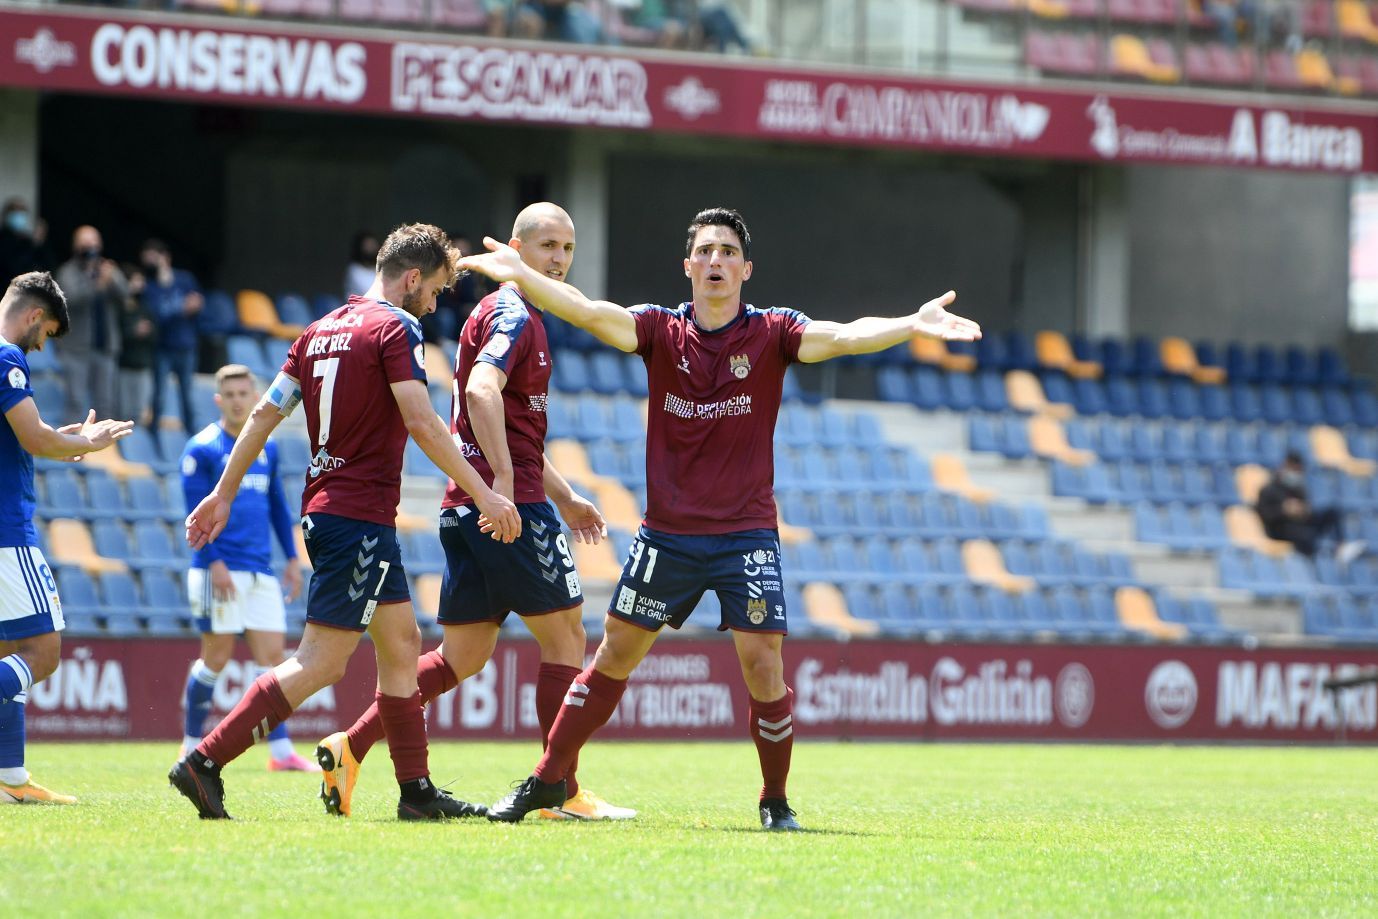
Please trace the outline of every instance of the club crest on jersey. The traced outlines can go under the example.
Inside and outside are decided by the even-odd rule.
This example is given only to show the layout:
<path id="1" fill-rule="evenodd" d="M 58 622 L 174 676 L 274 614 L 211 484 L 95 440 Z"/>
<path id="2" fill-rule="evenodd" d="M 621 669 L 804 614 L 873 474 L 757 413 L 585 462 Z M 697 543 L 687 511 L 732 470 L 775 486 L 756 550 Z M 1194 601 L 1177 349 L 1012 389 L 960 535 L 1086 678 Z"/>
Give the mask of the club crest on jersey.
<path id="1" fill-rule="evenodd" d="M 764 622 L 767 614 L 766 609 L 766 602 L 764 598 L 748 598 L 746 607 L 748 619 L 754 625 L 759 625 Z"/>
<path id="2" fill-rule="evenodd" d="M 751 365 L 747 355 L 743 354 L 730 357 L 730 368 L 733 375 L 740 380 L 745 379 L 751 370 Z"/>
<path id="3" fill-rule="evenodd" d="M 26 376 L 22 369 L 15 367 L 9 371 L 8 378 L 9 385 L 15 389 L 24 389 L 27 384 Z"/>
<path id="4" fill-rule="evenodd" d="M 507 335 L 500 333 L 496 333 L 491 337 L 481 353 L 493 359 L 501 359 L 509 350 L 511 343 L 510 339 Z"/>

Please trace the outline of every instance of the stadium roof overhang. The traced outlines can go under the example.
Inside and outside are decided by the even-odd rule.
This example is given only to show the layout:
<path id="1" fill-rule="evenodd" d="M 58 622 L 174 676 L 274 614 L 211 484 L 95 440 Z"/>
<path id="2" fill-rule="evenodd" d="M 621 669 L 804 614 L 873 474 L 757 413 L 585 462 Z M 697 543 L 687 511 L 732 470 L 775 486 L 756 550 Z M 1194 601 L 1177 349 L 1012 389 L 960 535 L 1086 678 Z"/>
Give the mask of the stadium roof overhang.
<path id="1" fill-rule="evenodd" d="M 973 83 L 853 71 L 805 69 L 781 63 L 509 42 L 433 33 L 331 28 L 211 17 L 3 7 L 0 15 L 0 85 L 66 92 L 446 119 L 553 125 L 1064 161 L 1191 164 L 1341 174 L 1378 172 L 1378 106 L 1303 99 L 1157 93 L 1023 84 Z"/>

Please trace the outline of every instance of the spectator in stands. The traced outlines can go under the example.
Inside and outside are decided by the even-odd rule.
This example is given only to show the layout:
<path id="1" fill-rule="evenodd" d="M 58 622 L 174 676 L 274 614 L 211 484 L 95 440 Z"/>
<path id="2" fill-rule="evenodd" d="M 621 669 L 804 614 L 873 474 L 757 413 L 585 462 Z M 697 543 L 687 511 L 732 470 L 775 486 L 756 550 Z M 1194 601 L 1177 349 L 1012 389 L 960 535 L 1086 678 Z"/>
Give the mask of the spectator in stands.
<path id="1" fill-rule="evenodd" d="M 168 372 L 176 373 L 181 405 L 181 418 L 185 432 L 195 431 L 192 397 L 193 376 L 196 370 L 199 345 L 197 318 L 205 302 L 197 280 L 188 271 L 173 268 L 169 246 L 160 240 L 148 239 L 141 249 L 141 263 L 145 281 L 144 302 L 157 320 L 159 333 L 153 364 L 152 421 L 156 426 L 161 416 Z"/>
<path id="2" fill-rule="evenodd" d="M 445 339 L 456 340 L 464 322 L 477 304 L 488 292 L 483 278 L 470 272 L 462 273 L 452 288 L 443 291 L 437 296 L 435 312 L 421 318 L 424 340 L 435 342 Z M 450 234 L 450 244 L 465 257 L 474 251 L 472 242 L 463 231 Z"/>
<path id="3" fill-rule="evenodd" d="M 723 54 L 730 49 L 736 49 L 745 54 L 752 54 L 755 50 L 743 30 L 734 11 L 727 3 L 707 0 L 699 4 L 698 25 L 701 32 L 703 46 Z"/>
<path id="4" fill-rule="evenodd" d="M 52 271 L 56 266 L 56 260 L 46 245 L 47 226 L 44 221 L 33 216 L 24 200 L 16 197 L 8 200 L 0 211 L 0 278 L 9 278 L 32 271 Z"/>
<path id="5" fill-rule="evenodd" d="M 344 281 L 344 299 L 354 296 L 362 295 L 372 284 L 376 269 L 376 261 L 379 248 L 379 241 L 375 235 L 366 231 L 356 233 L 351 244 L 351 250 Z"/>
<path id="6" fill-rule="evenodd" d="M 514 37 L 536 39 L 546 38 L 582 44 L 596 44 L 602 41 L 602 28 L 596 17 L 581 4 L 572 0 L 526 0 L 518 4 L 513 24 Z"/>
<path id="7" fill-rule="evenodd" d="M 1221 41 L 1225 43 L 1226 47 L 1233 48 L 1239 45 L 1239 29 L 1252 29 L 1257 22 L 1258 9 L 1253 0 L 1202 0 L 1201 11 L 1214 20 L 1219 32 Z"/>
<path id="8" fill-rule="evenodd" d="M 66 386 L 65 415 L 70 418 L 84 418 L 92 408 L 99 417 L 136 417 L 117 405 L 117 356 L 120 350 L 120 316 L 128 291 L 126 278 L 114 262 L 103 255 L 103 241 L 100 233 L 94 226 L 82 225 L 73 234 L 71 258 L 60 266 L 55 277 L 67 296 L 69 312 L 78 331 L 55 344 L 62 359 Z"/>
<path id="9" fill-rule="evenodd" d="M 701 34 L 697 28 L 691 28 L 692 11 L 685 10 L 683 0 L 623 0 L 619 5 L 627 11 L 627 19 L 632 24 L 656 33 L 656 44 L 663 48 L 677 48 L 697 44 Z"/>
<path id="10" fill-rule="evenodd" d="M 1288 453 L 1282 465 L 1260 491 L 1256 509 L 1267 535 L 1271 538 L 1292 543 L 1299 552 L 1310 557 L 1315 555 L 1320 541 L 1326 537 L 1338 542 L 1338 556 L 1342 562 L 1350 562 L 1365 550 L 1366 546 L 1362 541 L 1343 541 L 1341 512 L 1336 508 L 1315 509 L 1311 506 L 1305 481 L 1305 470 L 1302 458 L 1298 453 Z"/>
<path id="11" fill-rule="evenodd" d="M 1301 25 L 1301 0 L 1266 0 L 1266 17 L 1272 40 L 1289 52 L 1294 54 L 1302 50 L 1303 44 Z"/>
<path id="12" fill-rule="evenodd" d="M 152 374 L 158 337 L 156 318 L 145 301 L 145 278 L 135 267 L 128 274 L 128 294 L 120 312 L 120 348 L 118 360 L 118 416 L 132 418 L 138 425 L 151 425 Z"/>

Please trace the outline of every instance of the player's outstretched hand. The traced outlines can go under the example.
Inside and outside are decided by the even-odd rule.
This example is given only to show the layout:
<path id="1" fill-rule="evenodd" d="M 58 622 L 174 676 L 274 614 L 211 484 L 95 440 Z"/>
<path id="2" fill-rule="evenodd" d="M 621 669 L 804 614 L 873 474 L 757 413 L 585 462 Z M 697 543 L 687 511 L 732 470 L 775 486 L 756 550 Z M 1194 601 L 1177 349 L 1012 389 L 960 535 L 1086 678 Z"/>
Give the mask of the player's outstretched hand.
<path id="1" fill-rule="evenodd" d="M 132 432 L 135 423 L 131 420 L 119 421 L 110 419 L 96 420 L 94 410 L 90 410 L 87 419 L 74 431 L 66 430 L 75 427 L 70 425 L 60 429 L 63 433 L 78 433 L 91 443 L 93 452 L 104 448 L 128 435 Z"/>
<path id="2" fill-rule="evenodd" d="M 575 542 L 597 545 L 602 540 L 607 538 L 606 522 L 594 504 L 576 493 L 571 493 L 569 500 L 556 504 L 561 516 L 570 529 Z"/>
<path id="3" fill-rule="evenodd" d="M 954 291 L 948 291 L 943 295 L 927 302 L 916 313 L 916 333 L 946 340 L 973 341 L 982 338 L 980 326 L 975 322 L 948 312 L 946 307 L 955 301 L 956 295 Z"/>
<path id="4" fill-rule="evenodd" d="M 230 504 L 217 494 L 212 493 L 202 500 L 187 517 L 185 522 L 187 543 L 192 549 L 199 550 L 219 536 L 228 521 L 230 510 Z"/>
<path id="5" fill-rule="evenodd" d="M 489 252 L 467 256 L 459 261 L 458 266 L 460 270 L 478 272 L 500 283 L 515 280 L 521 272 L 524 264 L 516 250 L 494 238 L 485 236 L 483 241 Z"/>
<path id="6" fill-rule="evenodd" d="M 522 521 L 514 503 L 506 498 L 490 490 L 486 497 L 476 497 L 475 501 L 480 512 L 479 525 L 480 531 L 488 534 L 495 539 L 507 544 L 514 541 L 521 535 Z"/>

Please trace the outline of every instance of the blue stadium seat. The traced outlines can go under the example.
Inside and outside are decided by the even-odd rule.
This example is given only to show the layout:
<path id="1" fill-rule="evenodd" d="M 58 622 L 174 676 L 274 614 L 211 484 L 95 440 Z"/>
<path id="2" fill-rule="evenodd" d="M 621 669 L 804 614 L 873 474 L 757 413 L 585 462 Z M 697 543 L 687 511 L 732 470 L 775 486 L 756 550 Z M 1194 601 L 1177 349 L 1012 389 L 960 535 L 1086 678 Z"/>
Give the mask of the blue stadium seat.
<path id="1" fill-rule="evenodd" d="M 129 574 L 121 572 L 108 572 L 100 575 L 100 588 L 106 611 L 119 610 L 138 612 L 142 607 L 137 587 Z"/>
<path id="2" fill-rule="evenodd" d="M 1294 410 L 1290 391 L 1278 385 L 1265 385 L 1260 388 L 1259 394 L 1262 419 L 1271 424 L 1283 424 L 1294 420 Z"/>
<path id="3" fill-rule="evenodd" d="M 312 457 L 312 451 L 306 439 L 294 432 L 285 432 L 275 438 L 278 448 L 279 469 L 281 475 L 303 475 L 310 465 Z"/>
<path id="4" fill-rule="evenodd" d="M 409 543 L 404 546 L 404 557 L 407 570 L 416 574 L 443 573 L 446 567 L 446 556 L 439 539 L 434 532 L 425 531 L 412 534 Z"/>
<path id="5" fill-rule="evenodd" d="M 267 365 L 262 349 L 257 339 L 246 335 L 230 335 L 226 341 L 228 362 L 246 366 L 261 379 L 267 377 L 268 372 Z"/>
<path id="6" fill-rule="evenodd" d="M 409 438 L 406 443 L 404 450 L 404 473 L 413 476 L 420 476 L 435 479 L 447 479 L 446 474 L 438 468 L 417 443 Z"/>
<path id="7" fill-rule="evenodd" d="M 1132 371 L 1134 375 L 1147 378 L 1155 378 L 1162 375 L 1163 371 L 1161 360 L 1159 343 L 1155 340 L 1144 336 L 1137 336 L 1132 343 Z"/>
<path id="8" fill-rule="evenodd" d="M 1035 349 L 1031 340 L 1027 334 L 1016 330 L 1012 330 L 1005 333 L 1005 369 L 1015 369 L 1029 371 L 1033 371 L 1037 365 Z"/>
<path id="9" fill-rule="evenodd" d="M 1192 435 L 1192 443 L 1189 449 L 1200 462 L 1214 463 L 1225 462 L 1227 458 L 1225 447 L 1224 434 L 1218 426 L 1210 425 L 1201 425 L 1196 427 Z"/>
<path id="10" fill-rule="evenodd" d="M 203 334 L 216 335 L 231 335 L 240 329 L 237 310 L 232 297 L 223 290 L 210 290 L 205 294 L 204 305 L 197 319 L 198 330 Z"/>
<path id="11" fill-rule="evenodd" d="M 970 450 L 977 452 L 1003 452 L 1003 427 L 995 417 L 983 414 L 971 414 L 968 428 L 968 445 Z"/>
<path id="12" fill-rule="evenodd" d="M 132 554 L 129 540 L 123 525 L 115 520 L 103 520 L 92 523 L 91 532 L 95 552 L 105 558 L 118 559 L 128 559 Z"/>
<path id="13" fill-rule="evenodd" d="M 1378 398 L 1371 389 L 1365 388 L 1356 390 L 1351 393 L 1351 404 L 1355 423 L 1362 427 L 1369 428 L 1378 427 Z"/>
<path id="14" fill-rule="evenodd" d="M 1301 347 L 1297 345 L 1290 345 L 1285 348 L 1283 356 L 1283 381 L 1291 386 L 1314 386 L 1317 381 L 1317 371 L 1311 356 Z"/>
<path id="15" fill-rule="evenodd" d="M 163 475 L 177 470 L 178 466 L 175 457 L 164 459 L 159 452 L 157 443 L 146 428 L 136 426 L 127 437 L 121 440 L 118 445 L 121 456 L 130 462 L 147 464 L 157 475 Z"/>
<path id="16" fill-rule="evenodd" d="M 1138 390 L 1138 413 L 1144 417 L 1153 418 L 1161 418 L 1170 414 L 1170 406 L 1167 386 L 1163 381 L 1155 378 L 1144 378 L 1139 381 Z"/>
<path id="17" fill-rule="evenodd" d="M 1001 432 L 1000 436 L 1002 443 L 1000 452 L 1009 459 L 1023 459 L 1032 455 L 1032 449 L 1028 429 L 1028 422 L 1024 417 L 1008 413 L 1000 417 Z"/>
<path id="18" fill-rule="evenodd" d="M 1107 420 L 1101 423 L 1096 451 L 1102 460 L 1112 463 L 1135 455 L 1131 443 L 1132 438 L 1126 435 L 1126 429 L 1121 423 Z"/>
<path id="19" fill-rule="evenodd" d="M 1254 380 L 1261 384 L 1279 384 L 1284 382 L 1285 377 L 1281 360 L 1275 349 L 1268 345 L 1258 345 L 1254 351 Z"/>
<path id="20" fill-rule="evenodd" d="M 160 520 L 169 514 L 169 502 L 160 479 L 144 478 L 130 478 L 125 485 L 128 495 L 126 516 L 132 520 Z M 183 503 L 180 485 L 176 496 L 178 513 L 183 517 L 187 511 L 182 507 Z"/>
<path id="21" fill-rule="evenodd" d="M 971 374 L 961 373 L 946 373 L 944 377 L 945 396 L 943 400 L 943 406 L 951 410 L 959 412 L 965 412 L 973 410 L 977 405 L 977 394 L 976 385 Z"/>
<path id="22" fill-rule="evenodd" d="M 46 471 L 43 476 L 43 489 L 38 507 L 41 514 L 49 518 L 62 517 L 85 519 L 89 517 L 86 499 L 74 473 L 66 469 Z"/>
<path id="23" fill-rule="evenodd" d="M 311 305 L 313 314 L 316 319 L 321 318 L 344 304 L 344 300 L 338 294 L 330 293 L 319 293 L 312 297 Z"/>
<path id="24" fill-rule="evenodd" d="M 1142 463 L 1152 462 L 1161 458 L 1164 452 L 1160 443 L 1160 431 L 1157 426 L 1145 424 L 1135 424 L 1130 426 L 1130 455 L 1134 461 Z"/>
<path id="25" fill-rule="evenodd" d="M 177 571 L 165 569 L 145 569 L 141 573 L 143 603 L 150 608 L 156 609 L 185 611 L 188 607 L 183 580 Z"/>
<path id="26" fill-rule="evenodd" d="M 134 556 L 127 560 L 131 566 L 142 568 L 146 567 L 159 568 L 179 567 L 185 553 L 179 553 L 167 530 L 161 522 L 146 520 L 135 522 L 134 529 Z"/>
<path id="27" fill-rule="evenodd" d="M 1097 357 L 1080 358 L 1084 359 L 1098 359 L 1102 366 L 1105 378 L 1116 378 L 1128 375 L 1131 371 L 1130 359 L 1123 342 L 1114 338 L 1105 338 L 1099 344 Z"/>
<path id="28" fill-rule="evenodd" d="M 1325 423 L 1332 426 L 1342 428 L 1354 423 L 1355 419 L 1348 393 L 1341 389 L 1335 388 L 1327 388 L 1322 391 L 1320 396 L 1322 416 Z"/>
<path id="29" fill-rule="evenodd" d="M 991 371 L 1002 372 L 1008 369 L 1008 357 L 1005 341 L 1000 335 L 985 335 L 975 343 L 975 351 L 978 367 L 983 371 Z"/>
<path id="30" fill-rule="evenodd" d="M 594 391 L 603 395 L 610 395 L 624 391 L 623 367 L 620 355 L 605 349 L 594 352 L 588 360 L 589 384 Z"/>
<path id="31" fill-rule="evenodd" d="M 1162 427 L 1160 447 L 1162 457 L 1170 463 L 1183 463 L 1196 461 L 1199 457 L 1194 444 L 1194 431 L 1190 425 L 1183 423 L 1173 423 L 1169 422 Z"/>
<path id="32" fill-rule="evenodd" d="M 1323 422 L 1325 415 L 1320 397 L 1315 390 L 1308 388 L 1300 388 L 1292 390 L 1292 420 L 1301 425 L 1311 426 Z"/>
<path id="33" fill-rule="evenodd" d="M 1350 376 L 1341 356 L 1333 347 L 1321 347 L 1317 353 L 1317 382 L 1324 387 L 1341 387 L 1350 383 Z"/>
<path id="34" fill-rule="evenodd" d="M 1073 384 L 1073 397 L 1072 402 L 1078 414 L 1087 416 L 1101 414 L 1109 410 L 1105 385 L 1101 381 L 1088 379 L 1078 379 Z"/>
<path id="35" fill-rule="evenodd" d="M 1230 415 L 1236 422 L 1249 423 L 1257 421 L 1262 417 L 1263 410 L 1258 393 L 1252 386 L 1240 383 L 1231 382 L 1229 387 L 1230 409 Z M 1232 381 L 1236 378 L 1231 377 Z"/>
<path id="36" fill-rule="evenodd" d="M 1060 371 L 1047 371 L 1040 374 L 1039 378 L 1044 390 L 1045 399 L 1050 403 L 1071 405 L 1077 402 L 1076 391 L 1068 377 Z"/>
<path id="37" fill-rule="evenodd" d="M 284 293 L 277 298 L 276 307 L 281 322 L 291 325 L 310 325 L 316 318 L 310 306 L 304 297 L 295 293 Z"/>
<path id="38" fill-rule="evenodd" d="M 1168 408 L 1172 417 L 1182 420 L 1188 420 L 1202 416 L 1202 411 L 1198 387 L 1193 383 L 1186 380 L 1176 379 L 1170 382 L 1168 389 Z"/>
<path id="39" fill-rule="evenodd" d="M 1198 388 L 1198 415 L 1206 421 L 1221 421 L 1229 417 L 1231 412 L 1229 397 L 1229 392 L 1224 386 L 1216 385 L 1203 385 Z"/>
<path id="40" fill-rule="evenodd" d="M 1106 410 L 1117 417 L 1126 417 L 1139 414 L 1140 410 L 1137 390 L 1133 382 L 1123 377 L 1112 377 L 1105 382 Z"/>
<path id="41" fill-rule="evenodd" d="M 71 610 L 81 610 L 94 613 L 99 609 L 101 602 L 97 594 L 95 583 L 86 572 L 79 568 L 68 566 L 59 566 L 54 571 L 64 612 Z"/>
<path id="42" fill-rule="evenodd" d="M 942 372 L 927 366 L 920 366 L 913 369 L 911 376 L 910 398 L 920 409 L 931 410 L 947 407 L 947 395 Z"/>
<path id="43" fill-rule="evenodd" d="M 893 366 L 886 366 L 878 369 L 875 376 L 876 396 L 880 401 L 906 403 L 912 401 L 911 382 L 910 374 L 903 367 Z"/>
<path id="44" fill-rule="evenodd" d="M 1008 400 L 1003 376 L 999 373 L 992 371 L 982 371 L 977 376 L 977 404 L 983 410 L 989 412 L 1006 412 L 1009 408 Z"/>
<path id="45" fill-rule="evenodd" d="M 584 354 L 568 349 L 561 349 L 554 354 L 553 380 L 555 387 L 564 392 L 580 392 L 591 388 L 591 372 Z"/>

